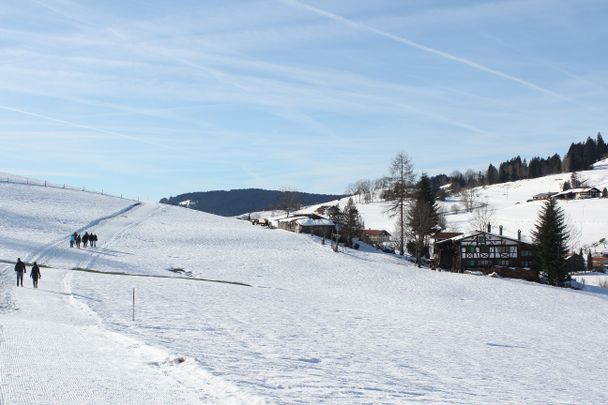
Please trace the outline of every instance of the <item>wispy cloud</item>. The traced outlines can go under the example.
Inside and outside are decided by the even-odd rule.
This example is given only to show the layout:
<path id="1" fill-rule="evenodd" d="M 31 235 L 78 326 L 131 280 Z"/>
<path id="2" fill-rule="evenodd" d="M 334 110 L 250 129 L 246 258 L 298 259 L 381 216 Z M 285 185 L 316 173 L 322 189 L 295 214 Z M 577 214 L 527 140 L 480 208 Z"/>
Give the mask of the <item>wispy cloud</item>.
<path id="1" fill-rule="evenodd" d="M 168 147 L 168 145 L 162 145 L 151 141 L 145 138 L 108 130 L 89 126 L 70 121 L 65 120 L 38 113 L 0 104 L 0 110 L 2 110 L 20 114 L 60 124 L 76 128 L 83 129 L 119 138 L 151 145 L 156 146 Z"/>
<path id="2" fill-rule="evenodd" d="M 375 34 L 400 43 L 419 50 L 475 69 L 519 84 L 531 89 L 563 100 L 574 101 L 571 98 L 526 80 L 476 62 L 417 42 L 409 39 L 371 26 L 367 24 L 355 21 L 347 18 L 296 0 L 284 0 L 286 3 L 335 21 L 345 24 L 356 29 L 361 30 Z"/>

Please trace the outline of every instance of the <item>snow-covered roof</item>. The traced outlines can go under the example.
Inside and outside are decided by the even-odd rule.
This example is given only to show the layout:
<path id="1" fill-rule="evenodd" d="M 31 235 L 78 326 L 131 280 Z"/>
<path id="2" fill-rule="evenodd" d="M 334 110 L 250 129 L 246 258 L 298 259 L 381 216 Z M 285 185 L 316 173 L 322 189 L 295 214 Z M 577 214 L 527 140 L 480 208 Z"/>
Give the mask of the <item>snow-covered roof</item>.
<path id="1" fill-rule="evenodd" d="M 570 194 L 574 194 L 588 192 L 592 190 L 600 191 L 595 187 L 585 187 L 583 188 L 574 188 L 563 191 L 553 195 L 556 196 Z"/>
<path id="2" fill-rule="evenodd" d="M 305 216 L 292 216 L 294 217 L 279 218 L 275 220 L 278 222 L 291 222 L 296 220 L 309 219 L 309 217 Z"/>
<path id="3" fill-rule="evenodd" d="M 473 233 L 465 234 L 461 234 L 460 236 L 456 236 L 451 238 L 444 239 L 440 241 L 436 242 L 436 244 L 440 244 L 445 242 L 449 240 L 452 241 L 458 241 L 477 235 L 482 234 L 491 235 L 496 237 L 524 243 L 531 243 L 522 235 L 520 241 L 515 237 L 506 236 L 503 231 L 502 235 L 490 232 L 482 231 L 478 231 Z"/>
<path id="4" fill-rule="evenodd" d="M 368 235 L 390 235 L 390 233 L 385 230 L 366 229 L 362 230 L 361 229 L 360 233 Z"/>
<path id="5" fill-rule="evenodd" d="M 335 226 L 335 224 L 333 221 L 326 219 L 317 219 L 303 218 L 305 219 L 301 219 L 297 220 L 297 223 L 302 226 Z"/>

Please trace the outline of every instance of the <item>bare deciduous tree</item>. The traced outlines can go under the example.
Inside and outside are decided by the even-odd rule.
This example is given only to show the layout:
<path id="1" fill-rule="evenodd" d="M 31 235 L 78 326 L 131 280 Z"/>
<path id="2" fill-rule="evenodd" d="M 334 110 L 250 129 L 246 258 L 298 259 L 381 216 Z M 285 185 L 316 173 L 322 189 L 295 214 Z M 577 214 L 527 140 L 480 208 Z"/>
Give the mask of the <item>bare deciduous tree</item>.
<path id="1" fill-rule="evenodd" d="M 415 178 L 413 171 L 413 165 L 408 155 L 403 152 L 401 152 L 396 155 L 391 164 L 390 169 L 390 203 L 387 209 L 387 212 L 391 218 L 397 217 L 397 224 L 399 225 L 398 236 L 400 254 L 403 255 L 405 250 L 404 243 L 405 242 L 407 205 L 410 197 L 410 188 Z"/>
<path id="2" fill-rule="evenodd" d="M 286 211 L 287 217 L 292 212 L 296 210 L 300 209 L 301 205 L 298 200 L 297 191 L 291 188 L 287 187 L 283 187 L 281 190 L 283 194 L 280 201 L 279 206 L 282 209 Z"/>
<path id="3" fill-rule="evenodd" d="M 494 219 L 495 210 L 486 203 L 482 206 L 474 210 L 470 224 L 473 231 L 485 231 L 488 223 L 492 223 Z"/>
<path id="4" fill-rule="evenodd" d="M 463 189 L 461 193 L 463 203 L 467 212 L 472 212 L 477 197 L 473 191 L 472 189 Z"/>

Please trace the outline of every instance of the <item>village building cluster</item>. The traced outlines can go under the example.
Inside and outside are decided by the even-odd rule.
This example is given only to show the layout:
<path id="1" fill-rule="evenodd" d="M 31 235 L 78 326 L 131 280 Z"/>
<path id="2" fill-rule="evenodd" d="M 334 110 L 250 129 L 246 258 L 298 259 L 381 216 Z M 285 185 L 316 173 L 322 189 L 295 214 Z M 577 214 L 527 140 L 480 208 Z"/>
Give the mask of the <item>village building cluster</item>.
<path id="1" fill-rule="evenodd" d="M 428 254 L 424 263 L 433 269 L 455 272 L 469 272 L 535 281 L 540 281 L 540 276 L 533 265 L 533 246 L 518 229 L 516 234 L 505 234 L 501 225 L 494 232 L 489 222 L 485 230 L 466 234 L 459 232 L 446 232 L 439 228 L 430 236 Z M 340 225 L 331 219 L 333 210 L 338 207 L 323 205 L 310 212 L 298 211 L 284 217 L 271 219 L 266 218 L 250 219 L 252 224 L 273 227 L 292 232 L 314 235 L 324 239 L 337 240 L 340 236 Z M 536 193 L 529 201 L 541 201 L 553 199 L 564 200 L 575 200 L 606 197 L 597 187 L 579 187 L 557 192 Z M 395 253 L 394 240 L 389 232 L 383 229 L 358 229 L 358 240 L 385 252 Z M 587 258 L 588 267 L 604 271 L 608 266 L 608 250 L 602 254 Z M 579 254 L 570 254 L 568 260 L 581 259 Z"/>

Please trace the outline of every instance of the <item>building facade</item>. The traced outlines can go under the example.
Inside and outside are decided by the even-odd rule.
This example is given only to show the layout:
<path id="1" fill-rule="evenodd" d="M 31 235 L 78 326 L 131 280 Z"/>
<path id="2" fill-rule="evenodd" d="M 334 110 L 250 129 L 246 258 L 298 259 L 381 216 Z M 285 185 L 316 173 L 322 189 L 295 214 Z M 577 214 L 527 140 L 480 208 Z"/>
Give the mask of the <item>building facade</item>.
<path id="1" fill-rule="evenodd" d="M 436 267 L 450 271 L 461 272 L 468 270 L 477 270 L 486 273 L 496 272 L 507 277 L 525 278 L 534 281 L 538 280 L 538 274 L 531 270 L 533 258 L 531 245 L 521 240 L 508 237 L 487 232 L 478 232 L 442 240 L 435 243 L 433 259 Z"/>

